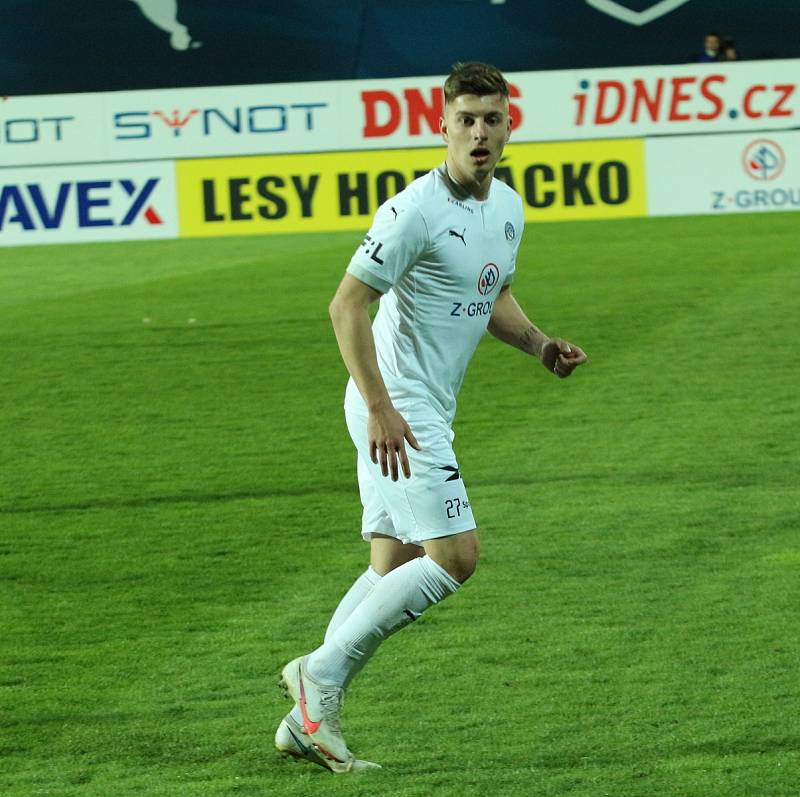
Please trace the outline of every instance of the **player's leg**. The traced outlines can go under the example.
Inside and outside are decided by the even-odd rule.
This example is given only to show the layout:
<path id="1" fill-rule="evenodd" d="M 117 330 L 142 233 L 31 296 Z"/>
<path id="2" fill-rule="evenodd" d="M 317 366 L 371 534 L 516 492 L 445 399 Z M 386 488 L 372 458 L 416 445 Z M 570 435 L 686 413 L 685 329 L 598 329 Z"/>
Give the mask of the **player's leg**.
<path id="1" fill-rule="evenodd" d="M 368 660 L 383 640 L 415 620 L 430 607 L 458 590 L 461 583 L 428 555 L 416 557 L 385 574 L 337 630 L 318 648 L 309 655 L 295 660 L 285 667 L 281 678 L 288 692 L 300 706 L 304 727 L 311 739 L 315 749 L 334 772 L 348 772 L 354 767 L 355 761 L 342 735 L 339 718 L 345 688 Z M 451 554 L 447 560 L 459 563 L 457 573 L 465 579 L 468 568 L 463 555 Z M 454 545 L 445 548 L 470 549 L 475 547 Z"/>
<path id="2" fill-rule="evenodd" d="M 370 566 L 355 580 L 337 606 L 329 622 L 324 638 L 327 642 L 335 632 L 385 574 L 414 557 L 424 553 L 423 549 L 414 545 L 405 545 L 399 540 L 384 532 L 393 532 L 392 523 L 366 469 L 361 462 L 358 467 L 359 486 L 363 508 L 362 535 L 371 544 Z M 280 752 L 324 766 L 334 765 L 334 771 L 344 771 L 337 761 L 330 762 L 314 750 L 314 742 L 306 731 L 303 713 L 299 704 L 295 704 L 292 710 L 281 722 L 276 733 L 275 744 Z M 355 760 L 352 769 L 360 769 L 378 766 L 365 761 Z"/>
<path id="3" fill-rule="evenodd" d="M 347 758 L 343 761 L 331 760 L 317 752 L 312 739 L 306 731 L 303 713 L 299 704 L 295 703 L 292 709 L 279 724 L 275 737 L 275 746 L 281 753 L 331 769 L 335 772 L 357 771 L 381 767 L 380 765 L 353 757 L 351 762 Z M 352 584 L 337 606 L 328 624 L 324 637 L 327 641 L 382 578 L 377 569 L 371 564 Z M 385 555 L 378 558 L 379 567 L 389 559 L 387 550 Z M 389 548 L 384 545 L 380 548 Z"/>
<path id="4" fill-rule="evenodd" d="M 282 680 L 289 693 L 299 704 L 304 726 L 315 749 L 325 764 L 335 772 L 346 772 L 358 767 L 342 736 L 339 718 L 345 688 L 364 665 L 384 639 L 415 620 L 431 606 L 458 590 L 460 582 L 428 555 L 414 557 L 384 575 L 345 621 L 310 655 L 294 660 L 284 669 Z M 469 569 L 468 552 L 476 550 L 474 541 L 437 546 L 437 555 L 445 561 L 456 564 L 455 572 L 465 580 Z M 472 530 L 466 535 L 474 537 L 476 533 Z"/>
<path id="5" fill-rule="evenodd" d="M 370 566 L 356 579 L 338 605 L 327 627 L 324 638 L 327 641 L 385 574 L 417 556 L 424 555 L 424 550 L 419 546 L 412 544 L 405 544 L 395 537 L 393 523 L 386 511 L 382 500 L 368 471 L 361 462 L 357 462 L 359 490 L 363 508 L 362 519 L 362 537 L 370 543 Z"/>
<path id="6" fill-rule="evenodd" d="M 374 532 L 370 535 L 371 551 L 371 569 L 381 576 L 384 576 L 401 565 L 425 554 L 424 548 L 413 543 L 404 543 L 394 537 Z"/>
<path id="7" fill-rule="evenodd" d="M 371 548 L 371 566 L 359 576 L 339 603 L 330 621 L 325 634 L 326 642 L 331 637 L 384 575 L 406 563 L 425 554 L 424 547 L 409 543 L 404 543 L 393 537 L 373 531 L 368 536 Z M 278 750 L 295 758 L 305 760 L 325 767 L 329 766 L 328 760 L 318 754 L 314 748 L 312 739 L 305 731 L 303 715 L 299 705 L 295 705 L 291 712 L 282 720 L 276 733 L 275 744 Z M 359 759 L 355 759 L 351 771 L 378 768 L 377 764 Z M 350 672 L 350 678 L 356 673 Z"/>
<path id="8" fill-rule="evenodd" d="M 326 639 L 325 643 L 311 654 L 306 665 L 311 678 L 320 683 L 341 688 L 345 688 L 363 666 L 384 639 L 418 618 L 428 608 L 456 591 L 474 570 L 477 559 L 477 535 L 473 529 L 466 532 L 438 540 L 435 544 L 425 540 L 424 547 L 430 546 L 433 553 L 414 557 L 384 575 L 376 585 L 340 627 Z"/>
<path id="9" fill-rule="evenodd" d="M 338 604 L 329 622 L 324 635 L 324 640 L 328 640 L 331 636 L 350 615 L 372 589 L 380 580 L 382 574 L 381 569 L 389 558 L 385 555 L 380 557 L 373 556 L 373 561 L 378 561 L 378 569 L 372 564 L 356 578 Z M 295 705 L 289 715 L 294 722 L 302 726 L 303 722 L 302 713 L 299 706 Z"/>
<path id="10" fill-rule="evenodd" d="M 476 568 L 479 556 L 479 543 L 476 529 L 454 535 L 426 540 L 423 544 L 425 553 L 445 570 L 456 580 L 462 584 L 473 574 Z"/>
<path id="11" fill-rule="evenodd" d="M 326 641 L 348 617 L 384 575 L 408 561 L 425 553 L 423 547 L 410 543 L 404 543 L 390 534 L 376 530 L 393 531 L 393 524 L 385 511 L 380 497 L 374 489 L 369 474 L 363 471 L 360 464 L 358 470 L 361 499 L 364 508 L 362 523 L 362 535 L 370 544 L 370 566 L 355 581 L 340 601 L 329 622 L 324 637 Z"/>
<path id="12" fill-rule="evenodd" d="M 326 748 L 319 748 L 306 730 L 307 711 L 305 705 L 301 708 L 300 700 L 306 697 L 305 692 L 294 694 L 285 670 L 282 676 L 283 685 L 295 700 L 295 704 L 290 713 L 286 715 L 279 725 L 275 737 L 275 746 L 280 752 L 330 769 L 335 772 L 348 772 L 380 767 L 378 764 L 355 758 L 346 747 L 342 738 L 342 745 L 335 747 L 328 742 Z M 325 640 L 329 639 L 381 579 L 381 575 L 370 565 L 352 584 L 337 606 L 330 620 L 325 633 Z M 334 713 L 338 715 L 342 694 L 340 690 L 331 692 L 326 699 L 333 701 Z M 295 661 L 286 666 L 290 669 Z M 298 681 L 296 688 L 301 688 Z"/>
<path id="13" fill-rule="evenodd" d="M 386 574 L 340 627 L 308 658 L 308 673 L 322 684 L 345 687 L 384 638 L 417 618 L 427 608 L 455 591 L 474 571 L 479 553 L 473 515 L 452 447 L 453 432 L 441 418 L 429 416 L 417 419 L 412 425 L 423 450 L 408 450 L 412 468 L 412 479 L 393 482 L 384 477 L 370 457 L 365 418 L 353 413 L 346 413 L 348 428 L 359 453 L 359 481 L 364 509 L 376 494 L 391 530 L 373 543 L 374 562 Z M 415 555 L 398 566 L 398 561 L 408 553 L 420 554 L 419 547 L 424 547 L 424 555 Z M 398 541 L 417 543 L 408 552 Z"/>
<path id="14" fill-rule="evenodd" d="M 345 687 L 385 638 L 417 619 L 428 608 L 456 591 L 474 570 L 477 553 L 474 519 L 451 446 L 452 432 L 440 418 L 426 417 L 411 425 L 422 447 L 422 452 L 408 451 L 412 469 L 412 479 L 390 482 L 370 459 L 365 418 L 346 413 L 349 430 L 359 452 L 359 482 L 364 498 L 364 487 L 380 495 L 382 507 L 392 523 L 387 534 L 420 547 L 432 539 L 466 534 L 465 538 L 433 545 L 432 550 L 445 566 L 428 554 L 415 556 L 390 570 L 385 563 L 386 573 L 336 631 L 318 648 L 309 655 L 295 660 L 284 668 L 283 681 L 301 708 L 305 727 L 317 750 L 335 771 L 347 771 L 353 760 L 341 733 L 339 714 Z M 386 543 L 389 556 L 402 551 L 394 543 Z"/>
<path id="15" fill-rule="evenodd" d="M 396 549 L 402 547 L 402 543 L 388 536 L 373 534 L 370 540 L 371 544 L 371 565 L 356 578 L 338 604 L 329 622 L 324 635 L 324 640 L 328 640 L 331 636 L 349 616 L 378 582 L 383 574 L 388 571 L 387 567 L 400 552 Z M 302 728 L 304 722 L 302 713 L 299 705 L 295 705 L 289 715 L 284 719 L 284 723 L 291 722 Z M 276 745 L 281 749 L 276 736 Z M 291 739 L 284 740 L 291 745 Z M 287 729 L 283 729 L 284 736 Z M 395 547 L 391 542 L 397 543 Z"/>

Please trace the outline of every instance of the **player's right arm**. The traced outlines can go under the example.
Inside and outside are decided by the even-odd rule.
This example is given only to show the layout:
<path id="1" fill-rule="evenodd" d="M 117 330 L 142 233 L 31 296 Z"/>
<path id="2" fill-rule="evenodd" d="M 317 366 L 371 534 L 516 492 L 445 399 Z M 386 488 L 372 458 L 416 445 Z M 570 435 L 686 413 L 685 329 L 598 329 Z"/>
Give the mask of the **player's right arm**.
<path id="1" fill-rule="evenodd" d="M 377 357 L 368 306 L 380 298 L 382 293 L 346 272 L 328 309 L 342 358 L 368 408 L 368 437 L 372 461 L 380 465 L 384 477 L 390 474 L 393 481 L 398 480 L 398 461 L 406 478 L 410 478 L 411 472 L 405 448 L 405 440 L 416 449 L 420 448 L 409 426 L 393 405 L 378 366 Z"/>
<path id="2" fill-rule="evenodd" d="M 569 377 L 576 367 L 587 361 L 587 356 L 580 347 L 558 338 L 550 338 L 528 319 L 507 286 L 502 288 L 494 304 L 488 330 L 492 335 L 502 341 L 538 358 L 549 371 L 561 378 Z"/>

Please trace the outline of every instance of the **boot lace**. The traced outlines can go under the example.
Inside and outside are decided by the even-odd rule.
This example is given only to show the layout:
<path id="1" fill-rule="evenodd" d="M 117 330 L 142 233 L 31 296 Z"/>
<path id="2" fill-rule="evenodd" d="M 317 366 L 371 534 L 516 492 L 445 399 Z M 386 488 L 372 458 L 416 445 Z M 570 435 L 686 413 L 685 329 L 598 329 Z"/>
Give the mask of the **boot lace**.
<path id="1" fill-rule="evenodd" d="M 339 717 L 344 701 L 344 690 L 341 688 L 331 687 L 320 690 L 320 706 L 324 717 L 331 729 L 336 732 L 341 732 Z"/>

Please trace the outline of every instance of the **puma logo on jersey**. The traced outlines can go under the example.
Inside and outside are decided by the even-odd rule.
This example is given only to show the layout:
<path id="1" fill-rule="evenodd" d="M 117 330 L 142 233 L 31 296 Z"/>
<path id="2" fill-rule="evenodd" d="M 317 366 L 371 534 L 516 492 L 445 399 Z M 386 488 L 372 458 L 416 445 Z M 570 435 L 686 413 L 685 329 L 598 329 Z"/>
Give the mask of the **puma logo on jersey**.
<path id="1" fill-rule="evenodd" d="M 398 212 L 393 206 L 390 206 L 390 208 L 394 214 L 394 220 L 396 221 L 399 214 L 400 213 L 404 212 L 404 209 L 402 209 Z"/>
<path id="2" fill-rule="evenodd" d="M 466 243 L 464 236 L 466 229 L 465 227 L 461 234 L 460 234 L 450 228 L 449 233 L 450 237 L 455 237 L 461 239 L 465 247 Z"/>

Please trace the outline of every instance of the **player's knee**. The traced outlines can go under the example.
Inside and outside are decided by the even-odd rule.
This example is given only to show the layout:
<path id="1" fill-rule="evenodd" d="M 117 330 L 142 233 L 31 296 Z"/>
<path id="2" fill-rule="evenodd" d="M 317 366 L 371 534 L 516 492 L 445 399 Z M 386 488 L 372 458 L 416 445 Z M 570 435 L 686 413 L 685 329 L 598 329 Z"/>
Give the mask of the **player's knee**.
<path id="1" fill-rule="evenodd" d="M 465 583 L 474 573 L 477 567 L 477 558 L 467 558 L 465 557 L 453 562 L 449 568 L 447 568 L 450 575 L 461 584 Z"/>
<path id="2" fill-rule="evenodd" d="M 455 580 L 463 584 L 475 573 L 479 557 L 479 545 L 476 535 L 470 535 L 469 539 L 465 538 L 458 546 L 451 550 L 444 567 Z"/>

